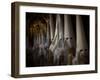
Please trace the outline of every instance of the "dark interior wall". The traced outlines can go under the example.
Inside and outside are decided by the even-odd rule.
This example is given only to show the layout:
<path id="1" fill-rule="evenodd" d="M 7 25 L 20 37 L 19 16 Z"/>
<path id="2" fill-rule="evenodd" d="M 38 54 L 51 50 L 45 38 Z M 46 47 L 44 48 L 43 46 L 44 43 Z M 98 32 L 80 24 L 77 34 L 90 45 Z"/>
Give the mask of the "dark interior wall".
<path id="1" fill-rule="evenodd" d="M 88 45 L 89 48 L 89 33 L 90 31 L 89 32 L 90 27 L 90 23 L 89 25 L 90 21 L 89 23 L 90 19 L 89 21 L 90 17 L 91 16 L 86 15 L 82 15 L 82 19 L 84 27 L 84 30 L 86 38 Z"/>

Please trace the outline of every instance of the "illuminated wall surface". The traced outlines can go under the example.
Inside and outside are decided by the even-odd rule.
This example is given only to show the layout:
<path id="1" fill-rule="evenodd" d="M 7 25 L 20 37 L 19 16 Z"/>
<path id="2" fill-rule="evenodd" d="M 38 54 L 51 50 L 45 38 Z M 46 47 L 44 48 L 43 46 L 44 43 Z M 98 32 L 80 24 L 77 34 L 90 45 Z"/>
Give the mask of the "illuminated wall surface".
<path id="1" fill-rule="evenodd" d="M 76 15 L 58 14 L 54 14 L 36 13 L 26 13 L 26 67 L 46 66 L 66 65 L 74 65 L 85 64 L 89 64 L 89 16 L 87 15 Z"/>

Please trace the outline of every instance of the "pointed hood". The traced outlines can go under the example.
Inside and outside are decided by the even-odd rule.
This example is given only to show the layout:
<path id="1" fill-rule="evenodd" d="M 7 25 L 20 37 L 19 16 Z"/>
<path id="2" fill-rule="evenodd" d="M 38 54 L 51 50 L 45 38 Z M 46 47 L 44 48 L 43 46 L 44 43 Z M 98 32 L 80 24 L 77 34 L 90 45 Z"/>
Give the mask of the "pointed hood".
<path id="1" fill-rule="evenodd" d="M 78 15 L 76 17 L 76 31 L 77 43 L 76 41 L 77 46 L 77 50 L 75 51 L 80 51 L 82 49 L 86 49 L 87 48 L 87 44 L 84 30 L 83 22 L 82 21 L 82 17 Z"/>
<path id="2" fill-rule="evenodd" d="M 71 16 L 70 15 L 66 15 L 65 13 L 64 18 L 64 39 L 66 40 L 67 38 L 68 46 L 70 47 L 74 46 L 75 48 L 75 38 L 72 26 Z"/>

